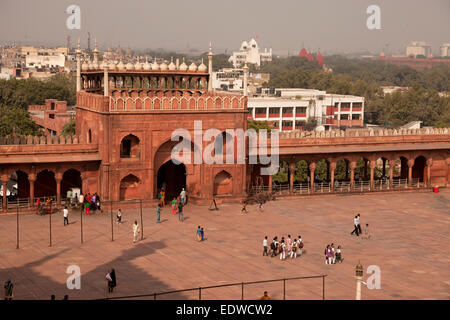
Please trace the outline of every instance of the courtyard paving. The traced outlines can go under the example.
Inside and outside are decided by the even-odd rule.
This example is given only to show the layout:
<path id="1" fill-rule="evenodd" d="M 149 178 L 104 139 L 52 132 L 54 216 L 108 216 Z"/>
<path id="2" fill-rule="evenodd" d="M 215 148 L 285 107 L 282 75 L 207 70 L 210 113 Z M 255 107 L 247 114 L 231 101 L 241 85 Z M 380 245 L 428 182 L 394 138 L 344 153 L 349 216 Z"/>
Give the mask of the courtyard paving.
<path id="1" fill-rule="evenodd" d="M 450 299 L 450 255 L 446 253 L 450 243 L 450 190 L 445 190 L 438 193 L 396 193 L 357 195 L 331 195 L 272 201 L 264 205 L 262 214 L 257 212 L 256 206 L 248 206 L 249 213 L 242 215 L 238 204 L 219 204 L 220 211 L 209 211 L 208 207 L 187 205 L 184 212 L 185 222 L 179 222 L 177 216 L 171 215 L 169 206 L 162 209 L 161 224 L 156 224 L 156 213 L 154 208 L 143 209 L 144 239 L 136 244 L 132 244 L 132 223 L 140 218 L 138 210 L 124 210 L 122 225 L 113 224 L 115 241 L 111 241 L 111 217 L 109 212 L 83 216 L 83 230 L 84 244 L 80 243 L 80 213 L 73 211 L 69 217 L 71 225 L 64 227 L 61 212 L 52 216 L 52 247 L 49 246 L 49 217 L 27 214 L 20 215 L 20 249 L 16 250 L 16 215 L 0 215 L 0 283 L 10 278 L 15 285 L 15 299 L 47 299 L 54 293 L 59 300 L 67 293 L 71 299 L 91 299 L 144 294 L 220 284 L 326 274 L 326 299 L 354 299 L 356 283 L 354 276 L 355 265 L 360 261 L 365 270 L 364 281 L 368 276 L 365 271 L 370 264 L 381 268 L 381 290 L 370 290 L 363 285 L 362 299 Z M 280 238 L 289 234 L 293 237 L 301 235 L 305 244 L 305 254 L 297 259 L 282 261 L 277 258 L 262 257 L 262 240 L 266 234 L 271 240 L 276 234 Z M 286 299 L 322 299 L 322 279 L 287 281 L 286 286 Z M 245 286 L 245 299 L 258 299 L 266 289 L 273 299 L 283 299 L 282 282 Z M 202 290 L 202 299 L 241 299 L 241 286 Z M 343 264 L 325 265 L 324 248 L 331 242 L 342 246 Z M 371 236 L 369 240 L 350 235 L 354 213 L 361 213 L 361 224 L 369 223 Z M 81 290 L 70 290 L 65 286 L 68 275 L 65 271 L 69 265 L 78 265 L 81 269 Z M 116 268 L 118 286 L 113 294 L 107 294 L 105 276 L 109 268 Z M 198 299 L 198 291 L 160 296 L 158 299 Z M 196 238 L 197 225 L 204 226 L 207 240 L 199 243 Z"/>

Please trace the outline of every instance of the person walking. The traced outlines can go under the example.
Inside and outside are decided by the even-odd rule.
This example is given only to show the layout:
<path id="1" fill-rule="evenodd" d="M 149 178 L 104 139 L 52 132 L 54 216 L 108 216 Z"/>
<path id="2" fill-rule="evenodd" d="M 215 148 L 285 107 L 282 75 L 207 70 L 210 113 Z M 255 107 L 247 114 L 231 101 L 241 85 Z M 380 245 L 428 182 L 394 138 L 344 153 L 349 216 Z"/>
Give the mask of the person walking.
<path id="1" fill-rule="evenodd" d="M 326 257 L 326 264 L 332 264 L 333 257 L 333 253 L 331 249 L 331 246 L 329 245 L 327 245 L 326 254 L 325 253 Z"/>
<path id="2" fill-rule="evenodd" d="M 204 228 L 203 227 L 200 229 L 201 241 L 204 241 L 205 240 L 204 235 Z"/>
<path id="3" fill-rule="evenodd" d="M 138 240 L 138 235 L 140 231 L 139 228 L 139 226 L 136 220 L 133 225 L 133 243 L 137 242 Z"/>
<path id="4" fill-rule="evenodd" d="M 85 206 L 85 213 L 86 215 L 90 215 L 90 202 L 88 201 L 86 201 Z"/>
<path id="5" fill-rule="evenodd" d="M 362 234 L 362 231 L 360 223 L 360 214 L 359 213 L 357 214 L 358 220 L 358 230 L 359 234 Z"/>
<path id="6" fill-rule="evenodd" d="M 332 264 L 335 264 L 336 262 L 335 256 L 336 254 L 334 246 L 334 243 L 332 243 L 330 247 L 332 255 Z"/>
<path id="7" fill-rule="evenodd" d="M 117 214 L 117 224 L 121 224 L 122 222 L 121 223 L 122 216 L 122 212 L 120 208 L 119 207 Z"/>
<path id="8" fill-rule="evenodd" d="M 370 239 L 371 236 L 369 232 L 369 225 L 367 222 L 365 227 L 364 234 L 365 239 Z"/>
<path id="9" fill-rule="evenodd" d="M 63 210 L 64 222 L 64 226 L 66 226 L 66 224 L 69 225 L 68 214 L 69 212 L 67 206 L 65 206 Z"/>
<path id="10" fill-rule="evenodd" d="M 111 290 L 110 292 L 112 293 L 114 289 L 115 288 L 117 283 L 116 282 L 116 275 L 115 270 L 116 269 L 112 268 L 110 274 L 111 281 L 110 284 L 110 290 Z"/>
<path id="11" fill-rule="evenodd" d="M 289 256 L 291 252 L 292 246 L 292 242 L 291 235 L 288 235 L 287 244 L 287 255 Z"/>
<path id="12" fill-rule="evenodd" d="M 341 247 L 339 244 L 336 250 L 336 262 L 342 263 L 343 260 L 342 255 Z"/>
<path id="13" fill-rule="evenodd" d="M 266 235 L 263 241 L 263 256 L 268 256 L 268 242 L 267 238 L 268 238 Z"/>
<path id="14" fill-rule="evenodd" d="M 83 211 L 84 207 L 84 196 L 80 191 L 80 194 L 78 198 L 79 206 L 80 204 L 81 211 Z"/>
<path id="15" fill-rule="evenodd" d="M 242 207 L 241 211 L 242 215 L 243 213 L 247 213 L 247 208 L 246 210 L 247 204 L 247 202 L 245 201 L 242 202 Z"/>
<path id="16" fill-rule="evenodd" d="M 177 211 L 177 201 L 174 197 L 172 201 L 172 206 L 171 210 L 173 215 L 175 215 Z"/>
<path id="17" fill-rule="evenodd" d="M 354 220 L 354 229 L 351 233 L 352 236 L 355 232 L 356 236 L 359 236 L 359 230 L 358 228 L 359 220 L 357 215 L 355 215 Z"/>
<path id="18" fill-rule="evenodd" d="M 201 241 L 201 228 L 202 227 L 198 226 L 197 231 L 197 237 L 198 241 Z"/>
<path id="19" fill-rule="evenodd" d="M 179 221 L 183 221 L 183 204 L 180 202 L 178 205 L 178 209 Z"/>
<path id="20" fill-rule="evenodd" d="M 299 257 L 300 256 L 302 255 L 302 250 L 304 246 L 304 245 L 301 235 L 299 235 L 298 238 L 297 243 Z"/>
<path id="21" fill-rule="evenodd" d="M 12 300 L 13 296 L 13 290 L 14 286 L 12 282 L 9 280 L 7 280 L 4 284 L 5 301 L 6 300 Z"/>
<path id="22" fill-rule="evenodd" d="M 156 210 L 157 216 L 157 223 L 160 223 L 160 215 L 161 207 L 159 203 L 158 202 Z"/>
<path id="23" fill-rule="evenodd" d="M 259 214 L 260 213 L 262 213 L 262 207 L 263 203 L 264 202 L 260 201 L 258 207 Z"/>
<path id="24" fill-rule="evenodd" d="M 180 194 L 180 201 L 184 206 L 186 203 L 186 193 L 185 188 L 182 188 L 182 190 Z"/>
<path id="25" fill-rule="evenodd" d="M 281 240 L 280 249 L 280 260 L 285 260 L 286 258 L 286 245 L 283 239 Z"/>
<path id="26" fill-rule="evenodd" d="M 106 275 L 107 284 L 108 292 L 109 293 L 113 292 L 112 291 L 112 281 L 111 272 L 109 271 Z"/>
<path id="27" fill-rule="evenodd" d="M 297 239 L 294 239 L 291 250 L 291 254 L 290 255 L 291 259 L 297 257 L 297 249 L 298 245 L 297 243 Z"/>

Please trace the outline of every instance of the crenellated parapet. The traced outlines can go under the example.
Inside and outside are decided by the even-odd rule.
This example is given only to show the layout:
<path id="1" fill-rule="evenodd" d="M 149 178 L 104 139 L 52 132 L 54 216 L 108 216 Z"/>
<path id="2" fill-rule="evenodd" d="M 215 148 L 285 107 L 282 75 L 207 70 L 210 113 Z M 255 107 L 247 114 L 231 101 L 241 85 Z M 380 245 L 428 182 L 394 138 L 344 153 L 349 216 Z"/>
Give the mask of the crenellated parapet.
<path id="1" fill-rule="evenodd" d="M 0 145 L 70 145 L 84 143 L 80 141 L 79 136 L 52 136 L 40 136 L 18 137 L 0 137 Z"/>
<path id="2" fill-rule="evenodd" d="M 303 138 L 307 139 L 314 138 L 330 138 L 363 137 L 388 137 L 403 136 L 426 135 L 450 135 L 450 128 L 423 128 L 421 129 L 382 129 L 350 130 L 345 131 L 343 130 L 334 130 L 317 132 L 315 131 L 301 131 L 279 132 L 279 139 L 299 139 Z"/>

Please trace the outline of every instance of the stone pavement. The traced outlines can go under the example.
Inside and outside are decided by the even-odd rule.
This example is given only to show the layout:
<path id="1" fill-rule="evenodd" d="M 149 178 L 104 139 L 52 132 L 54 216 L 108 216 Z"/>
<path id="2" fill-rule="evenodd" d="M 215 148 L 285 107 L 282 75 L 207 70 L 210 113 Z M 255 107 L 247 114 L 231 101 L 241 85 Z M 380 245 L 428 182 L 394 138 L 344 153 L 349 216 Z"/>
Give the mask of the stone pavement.
<path id="1" fill-rule="evenodd" d="M 264 205 L 262 213 L 258 213 L 255 206 L 248 206 L 249 214 L 242 215 L 238 204 L 219 205 L 220 211 L 209 211 L 207 207 L 188 205 L 184 211 L 185 222 L 179 222 L 177 216 L 171 215 L 169 206 L 162 209 L 162 224 L 156 224 L 156 209 L 144 209 L 144 239 L 136 244 L 132 244 L 132 223 L 136 220 L 141 223 L 138 210 L 124 210 L 121 226 L 114 223 L 114 242 L 111 241 L 111 217 L 109 212 L 83 217 L 84 244 L 80 244 L 80 212 L 70 212 L 70 226 L 63 227 L 63 219 L 60 213 L 52 216 L 52 246 L 49 248 L 49 216 L 20 215 L 20 250 L 16 249 L 16 215 L 0 215 L 0 283 L 10 278 L 15 285 L 15 299 L 49 299 L 52 293 L 60 300 L 67 293 L 71 299 L 91 299 L 108 297 L 105 276 L 109 268 L 116 268 L 118 286 L 112 296 L 124 296 L 230 283 L 326 274 L 326 299 L 354 299 L 356 283 L 354 276 L 355 265 L 360 261 L 365 270 L 364 281 L 368 276 L 366 272 L 368 265 L 378 265 L 381 269 L 381 290 L 370 290 L 363 285 L 362 299 L 450 299 L 450 255 L 445 254 L 450 242 L 450 191 L 444 190 L 439 193 L 401 193 L 354 195 L 330 195 L 269 202 Z M 297 260 L 262 257 L 262 240 L 266 234 L 270 240 L 276 235 L 286 237 L 289 233 L 293 237 L 301 235 L 305 243 L 305 254 Z M 290 280 L 286 284 L 286 299 L 322 299 L 322 279 Z M 245 286 L 245 299 L 258 299 L 266 289 L 273 299 L 283 299 L 282 282 Z M 241 286 L 202 290 L 202 299 L 241 299 Z M 343 264 L 329 265 L 324 264 L 324 248 L 331 242 L 342 246 L 344 260 Z M 360 213 L 362 226 L 369 222 L 372 238 L 367 240 L 351 235 L 354 213 Z M 67 290 L 67 266 L 75 264 L 81 267 L 81 290 Z M 198 299 L 198 291 L 160 296 L 158 299 Z M 197 225 L 205 226 L 206 241 L 198 242 L 196 238 Z"/>

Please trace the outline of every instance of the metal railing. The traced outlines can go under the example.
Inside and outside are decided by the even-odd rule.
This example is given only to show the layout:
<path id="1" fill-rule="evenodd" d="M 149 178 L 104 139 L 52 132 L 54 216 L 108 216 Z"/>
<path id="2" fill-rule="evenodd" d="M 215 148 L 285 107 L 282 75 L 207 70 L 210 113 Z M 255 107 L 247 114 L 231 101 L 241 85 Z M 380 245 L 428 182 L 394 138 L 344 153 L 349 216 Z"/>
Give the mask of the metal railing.
<path id="1" fill-rule="evenodd" d="M 329 193 L 362 192 L 397 189 L 420 188 L 427 188 L 426 182 L 420 182 L 420 179 L 416 178 L 412 179 L 410 184 L 408 178 L 396 178 L 391 182 L 387 179 L 377 179 L 373 181 L 373 188 L 370 184 L 370 180 L 355 180 L 352 187 L 350 181 L 340 181 L 336 180 L 334 183 L 334 188 L 331 187 L 331 182 L 325 181 L 314 183 L 314 193 L 322 194 L 323 193 Z M 311 184 L 308 182 L 293 183 L 293 194 L 311 194 Z M 285 195 L 290 194 L 290 189 L 289 184 L 283 183 L 285 184 L 274 184 L 272 188 L 272 193 L 275 195 Z M 269 186 L 251 186 L 250 190 L 250 194 L 256 194 L 262 192 L 269 192 Z"/>
<path id="2" fill-rule="evenodd" d="M 158 296 L 186 292 L 198 291 L 198 300 L 202 300 L 202 292 L 206 290 L 226 287 L 230 287 L 237 286 L 241 287 L 241 300 L 244 300 L 245 296 L 245 286 L 248 285 L 268 283 L 277 282 L 281 282 L 283 287 L 283 300 L 287 299 L 286 298 L 286 282 L 294 280 L 315 279 L 322 278 L 322 299 L 325 300 L 325 277 L 328 275 L 319 275 L 315 276 L 296 277 L 267 280 L 248 282 L 233 283 L 220 285 L 200 287 L 178 290 L 163 292 L 149 294 L 133 295 L 127 296 L 111 297 L 98 300 L 116 300 L 125 299 L 148 298 L 152 298 L 156 300 Z M 256 298 L 252 297 L 251 299 L 253 300 Z"/>

